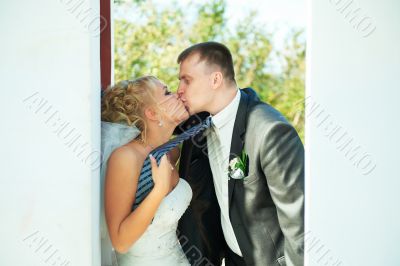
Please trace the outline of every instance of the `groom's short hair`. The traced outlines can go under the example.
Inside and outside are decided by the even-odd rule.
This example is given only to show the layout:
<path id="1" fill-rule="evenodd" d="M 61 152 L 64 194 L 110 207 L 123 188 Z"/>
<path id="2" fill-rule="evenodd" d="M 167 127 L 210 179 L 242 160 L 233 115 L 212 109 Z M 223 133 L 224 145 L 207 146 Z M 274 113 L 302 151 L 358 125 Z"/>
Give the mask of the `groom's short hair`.
<path id="1" fill-rule="evenodd" d="M 236 83 L 235 78 L 234 68 L 233 61 L 231 53 L 228 48 L 224 45 L 220 43 L 216 42 L 202 42 L 204 43 L 199 43 L 189 47 L 179 54 L 177 61 L 180 65 L 183 61 L 191 55 L 198 53 L 201 61 L 205 60 L 207 64 L 219 66 L 225 78 L 226 79 Z"/>

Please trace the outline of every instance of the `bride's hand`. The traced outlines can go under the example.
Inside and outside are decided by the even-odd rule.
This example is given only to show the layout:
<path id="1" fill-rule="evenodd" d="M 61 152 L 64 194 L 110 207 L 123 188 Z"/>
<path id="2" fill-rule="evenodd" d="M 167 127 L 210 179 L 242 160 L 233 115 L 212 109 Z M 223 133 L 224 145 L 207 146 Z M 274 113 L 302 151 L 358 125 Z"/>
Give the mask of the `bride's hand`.
<path id="1" fill-rule="evenodd" d="M 161 109 L 164 111 L 164 114 L 167 120 L 172 123 L 176 125 L 177 125 L 186 120 L 189 118 L 189 114 L 185 106 L 181 100 L 179 99 L 177 94 L 173 94 L 173 95 L 168 96 L 167 100 L 160 104 Z"/>
<path id="2" fill-rule="evenodd" d="M 164 196 L 165 196 L 169 193 L 172 183 L 172 170 L 173 168 L 171 164 L 168 159 L 167 155 L 164 155 L 161 159 L 160 164 L 158 167 L 156 159 L 151 155 L 150 156 L 152 171 L 152 177 L 154 184 L 154 189 L 159 193 L 160 193 Z"/>
<path id="3" fill-rule="evenodd" d="M 189 118 L 189 113 L 186 108 L 183 102 L 179 98 L 177 99 L 178 103 L 173 110 L 175 119 L 175 121 L 177 125 L 186 120 Z"/>

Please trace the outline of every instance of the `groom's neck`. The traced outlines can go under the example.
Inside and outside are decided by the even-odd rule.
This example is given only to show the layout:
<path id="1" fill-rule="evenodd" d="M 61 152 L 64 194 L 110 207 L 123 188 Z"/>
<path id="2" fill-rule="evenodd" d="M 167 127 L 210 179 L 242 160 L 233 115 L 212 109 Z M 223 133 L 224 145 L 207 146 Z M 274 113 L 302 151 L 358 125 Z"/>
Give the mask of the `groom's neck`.
<path id="1" fill-rule="evenodd" d="M 222 88 L 216 92 L 214 99 L 209 109 L 209 113 L 212 115 L 216 115 L 217 114 L 221 111 L 233 101 L 237 93 L 238 88 L 235 86 L 231 86 L 233 87 L 228 87 Z"/>

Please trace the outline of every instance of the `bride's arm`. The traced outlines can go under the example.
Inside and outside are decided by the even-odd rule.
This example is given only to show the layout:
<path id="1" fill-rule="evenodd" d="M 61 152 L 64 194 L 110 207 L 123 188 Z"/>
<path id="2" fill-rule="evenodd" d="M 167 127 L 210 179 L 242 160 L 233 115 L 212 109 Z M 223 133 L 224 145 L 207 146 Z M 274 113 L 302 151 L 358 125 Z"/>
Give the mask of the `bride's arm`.
<path id="1" fill-rule="evenodd" d="M 139 160 L 134 151 L 126 147 L 122 147 L 115 150 L 109 159 L 105 183 L 105 212 L 108 229 L 113 246 L 118 252 L 123 253 L 127 251 L 135 241 L 137 241 L 147 228 L 151 222 L 162 200 L 166 194 L 162 185 L 155 185 L 153 189 L 136 209 L 132 213 L 131 208 L 133 206 L 137 189 L 138 180 L 143 161 Z"/>

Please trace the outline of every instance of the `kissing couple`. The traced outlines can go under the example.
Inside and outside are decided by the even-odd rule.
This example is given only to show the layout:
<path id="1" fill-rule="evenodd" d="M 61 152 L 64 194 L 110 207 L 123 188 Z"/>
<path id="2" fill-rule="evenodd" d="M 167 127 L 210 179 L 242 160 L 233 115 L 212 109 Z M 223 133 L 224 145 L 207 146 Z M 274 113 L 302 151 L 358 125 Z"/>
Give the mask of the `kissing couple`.
<path id="1" fill-rule="evenodd" d="M 122 81 L 104 91 L 101 102 L 103 164 L 101 168 L 102 184 L 102 218 L 101 223 L 102 265 L 137 266 L 201 266 L 205 265 L 248 266 L 265 266 L 304 265 L 304 152 L 303 145 L 297 133 L 280 112 L 260 100 L 253 88 L 240 89 L 236 83 L 232 55 L 225 45 L 215 42 L 196 43 L 178 55 L 179 71 L 179 87 L 176 94 L 171 93 L 163 82 L 152 76 L 146 76 L 131 80 Z"/>

